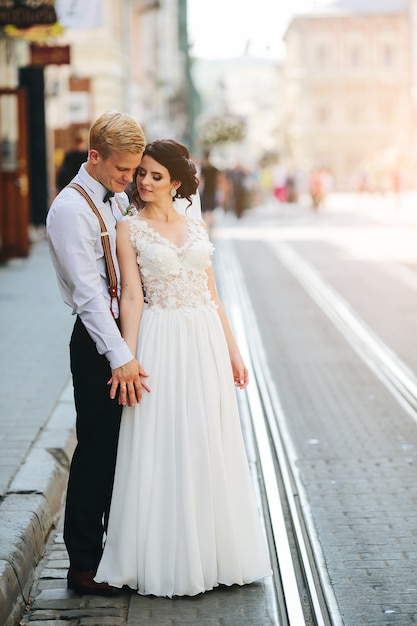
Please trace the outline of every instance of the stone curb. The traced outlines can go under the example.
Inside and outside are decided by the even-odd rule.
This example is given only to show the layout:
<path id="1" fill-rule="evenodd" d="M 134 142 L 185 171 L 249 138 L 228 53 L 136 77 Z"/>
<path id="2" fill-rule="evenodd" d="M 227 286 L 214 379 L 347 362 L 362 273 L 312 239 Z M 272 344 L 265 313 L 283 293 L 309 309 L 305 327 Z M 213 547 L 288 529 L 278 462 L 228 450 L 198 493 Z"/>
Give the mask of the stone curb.
<path id="1" fill-rule="evenodd" d="M 70 461 L 76 443 L 74 430 L 75 414 L 72 395 L 72 385 L 69 384 L 59 398 L 52 414 L 30 449 L 25 461 L 17 473 L 0 505 L 0 624 L 7 626 L 16 626 L 25 610 L 33 580 L 36 566 L 44 554 L 47 538 L 61 509 L 66 486 Z"/>

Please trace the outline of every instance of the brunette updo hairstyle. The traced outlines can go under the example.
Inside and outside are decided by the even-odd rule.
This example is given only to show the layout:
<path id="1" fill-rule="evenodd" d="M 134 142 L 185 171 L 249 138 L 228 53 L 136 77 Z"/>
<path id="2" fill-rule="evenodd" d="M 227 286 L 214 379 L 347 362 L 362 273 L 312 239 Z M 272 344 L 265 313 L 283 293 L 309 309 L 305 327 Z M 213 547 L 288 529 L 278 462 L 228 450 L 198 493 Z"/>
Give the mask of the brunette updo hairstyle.
<path id="1" fill-rule="evenodd" d="M 157 140 L 146 145 L 143 156 L 148 155 L 169 171 L 171 182 L 177 181 L 181 183 L 176 192 L 175 198 L 186 198 L 192 205 L 191 195 L 195 194 L 197 190 L 199 182 L 195 164 L 191 161 L 188 149 L 183 145 L 173 140 Z M 141 202 L 136 184 L 136 179 L 140 165 L 135 172 L 133 183 L 129 195 L 131 199 L 136 205 L 140 206 Z"/>

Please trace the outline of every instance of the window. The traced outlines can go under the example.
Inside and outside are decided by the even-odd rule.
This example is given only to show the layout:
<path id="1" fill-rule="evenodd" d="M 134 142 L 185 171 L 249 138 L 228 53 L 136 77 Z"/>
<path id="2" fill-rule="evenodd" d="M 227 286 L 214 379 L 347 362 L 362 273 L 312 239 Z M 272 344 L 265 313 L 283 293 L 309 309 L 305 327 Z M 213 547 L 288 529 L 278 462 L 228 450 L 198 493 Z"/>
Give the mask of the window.
<path id="1" fill-rule="evenodd" d="M 382 123 L 387 124 L 397 123 L 399 111 L 399 102 L 397 89 L 394 87 L 390 88 L 380 88 L 378 92 L 378 102 L 379 118 Z"/>
<path id="2" fill-rule="evenodd" d="M 328 105 L 322 104 L 324 105 L 319 105 L 316 110 L 316 120 L 318 124 L 323 125 L 328 124 L 330 120 L 330 108 Z"/>
<path id="3" fill-rule="evenodd" d="M 357 104 L 353 104 L 348 107 L 347 112 L 347 121 L 352 124 L 359 124 L 364 121 L 363 120 L 363 107 Z"/>
<path id="4" fill-rule="evenodd" d="M 329 60 L 329 51 L 327 47 L 327 46 L 321 44 L 317 46 L 316 51 L 316 61 L 318 65 L 322 65 L 322 66 L 327 64 Z"/>
<path id="5" fill-rule="evenodd" d="M 353 67 L 360 66 L 362 63 L 362 57 L 363 55 L 361 47 L 357 45 L 353 45 L 350 50 L 350 62 L 351 66 L 355 66 Z"/>
<path id="6" fill-rule="evenodd" d="M 395 55 L 393 47 L 389 44 L 387 44 L 383 46 L 382 53 L 382 62 L 384 66 L 390 66 L 394 65 Z"/>

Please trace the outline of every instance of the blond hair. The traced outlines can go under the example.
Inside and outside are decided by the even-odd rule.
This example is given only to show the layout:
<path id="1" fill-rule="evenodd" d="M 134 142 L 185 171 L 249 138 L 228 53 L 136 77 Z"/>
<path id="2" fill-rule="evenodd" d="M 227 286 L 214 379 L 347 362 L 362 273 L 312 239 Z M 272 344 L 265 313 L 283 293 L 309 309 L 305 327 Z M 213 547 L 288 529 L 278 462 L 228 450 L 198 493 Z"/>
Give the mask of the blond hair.
<path id="1" fill-rule="evenodd" d="M 107 159 L 113 152 L 121 153 L 142 154 L 146 144 L 145 136 L 141 127 L 132 116 L 116 111 L 108 111 L 100 116 L 92 126 L 89 133 L 89 150 L 94 149 L 98 151 L 103 159 Z"/>

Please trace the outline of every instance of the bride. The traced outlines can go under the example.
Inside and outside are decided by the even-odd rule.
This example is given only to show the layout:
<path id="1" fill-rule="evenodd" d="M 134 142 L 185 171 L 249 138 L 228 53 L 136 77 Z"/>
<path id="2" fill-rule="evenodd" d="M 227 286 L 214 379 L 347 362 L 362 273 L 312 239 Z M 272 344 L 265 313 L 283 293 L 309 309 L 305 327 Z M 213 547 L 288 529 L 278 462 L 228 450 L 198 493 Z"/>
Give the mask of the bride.
<path id="1" fill-rule="evenodd" d="M 174 198 L 190 199 L 197 189 L 196 169 L 185 146 L 171 140 L 160 140 L 147 145 L 135 176 L 137 214 L 126 218 L 117 226 L 117 251 L 121 273 L 121 323 L 123 336 L 149 375 L 147 383 L 152 391 L 144 394 L 140 405 L 123 407 L 115 477 L 106 542 L 95 580 L 120 588 L 126 585 L 143 595 L 172 596 L 195 595 L 220 585 L 247 584 L 271 574 L 269 555 L 256 504 L 239 418 L 235 388 L 244 389 L 248 383 L 248 374 L 217 293 L 211 262 L 213 250 L 203 221 L 180 215 L 174 208 Z"/>

